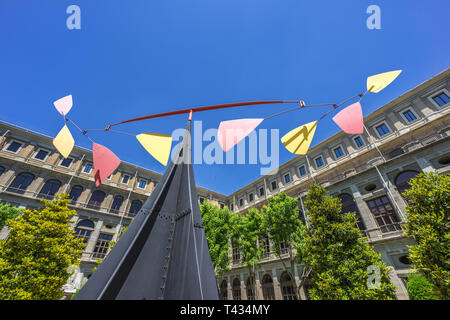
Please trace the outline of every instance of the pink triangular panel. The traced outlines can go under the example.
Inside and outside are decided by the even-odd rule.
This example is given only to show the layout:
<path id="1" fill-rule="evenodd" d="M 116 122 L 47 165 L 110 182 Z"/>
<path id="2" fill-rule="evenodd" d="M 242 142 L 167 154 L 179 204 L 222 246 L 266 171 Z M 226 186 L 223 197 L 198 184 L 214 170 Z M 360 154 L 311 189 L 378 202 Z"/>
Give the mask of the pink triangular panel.
<path id="1" fill-rule="evenodd" d="M 239 120 L 222 121 L 219 126 L 218 131 L 217 138 L 220 145 L 225 152 L 226 152 L 243 139 L 255 129 L 264 119 L 237 119 Z"/>
<path id="2" fill-rule="evenodd" d="M 333 117 L 333 121 L 346 133 L 351 134 L 363 134 L 363 118 L 361 104 L 358 102 L 349 106 L 341 111 Z"/>
<path id="3" fill-rule="evenodd" d="M 53 103 L 55 107 L 58 111 L 60 113 L 64 116 L 68 114 L 68 113 L 72 107 L 73 103 L 72 99 L 72 95 L 68 95 L 58 100 Z"/>
<path id="4" fill-rule="evenodd" d="M 95 180 L 96 186 L 100 185 L 105 179 L 113 173 L 120 163 L 120 159 L 111 151 L 107 148 L 99 144 L 93 143 L 93 154 L 94 170 Z"/>

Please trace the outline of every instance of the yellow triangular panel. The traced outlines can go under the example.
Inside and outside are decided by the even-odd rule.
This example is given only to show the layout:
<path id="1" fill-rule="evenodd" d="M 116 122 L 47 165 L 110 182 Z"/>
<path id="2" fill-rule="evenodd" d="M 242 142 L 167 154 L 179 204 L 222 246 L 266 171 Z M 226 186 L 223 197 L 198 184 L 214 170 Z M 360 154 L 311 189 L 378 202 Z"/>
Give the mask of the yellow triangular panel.
<path id="1" fill-rule="evenodd" d="M 136 137 L 143 147 L 158 161 L 165 166 L 167 165 L 170 154 L 171 147 L 172 141 L 172 136 L 163 134 L 153 133 L 143 133 L 136 136 Z"/>
<path id="2" fill-rule="evenodd" d="M 301 126 L 294 129 L 289 132 L 281 138 L 281 141 L 287 150 L 294 154 L 302 155 L 306 154 L 312 141 L 317 125 L 317 121 L 314 121 Z"/>
<path id="3" fill-rule="evenodd" d="M 379 74 L 371 76 L 367 78 L 367 90 L 371 92 L 377 93 L 386 87 L 393 81 L 395 80 L 402 71 L 403 70 L 395 70 L 397 71 L 392 71 Z"/>
<path id="4" fill-rule="evenodd" d="M 65 124 L 64 126 L 53 140 L 53 144 L 60 154 L 65 158 L 67 158 L 70 154 L 74 146 L 74 140 L 67 126 Z"/>

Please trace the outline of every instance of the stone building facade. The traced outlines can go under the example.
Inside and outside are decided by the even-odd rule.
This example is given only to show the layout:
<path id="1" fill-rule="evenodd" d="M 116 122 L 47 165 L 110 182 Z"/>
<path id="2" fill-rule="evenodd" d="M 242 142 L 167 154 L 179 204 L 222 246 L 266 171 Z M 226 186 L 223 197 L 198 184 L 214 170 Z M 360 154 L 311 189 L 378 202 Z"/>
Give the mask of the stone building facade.
<path id="1" fill-rule="evenodd" d="M 405 282 L 409 267 L 407 245 L 413 244 L 412 240 L 404 237 L 401 223 L 405 220 L 406 203 L 401 194 L 408 186 L 407 181 L 421 172 L 437 171 L 442 174 L 448 174 L 450 167 L 450 116 L 450 70 L 447 69 L 383 106 L 364 118 L 365 130 L 363 135 L 348 135 L 341 131 L 310 149 L 307 156 L 298 156 L 281 166 L 275 174 L 264 176 L 235 192 L 229 198 L 230 210 L 244 214 L 251 207 L 260 208 L 268 202 L 268 198 L 282 191 L 291 196 L 299 199 L 299 211 L 303 213 L 302 204 L 311 183 L 316 182 L 326 187 L 331 194 L 341 198 L 344 212 L 356 211 L 359 218 L 358 226 L 369 242 L 392 270 L 391 279 L 397 290 L 396 294 L 398 299 L 408 299 Z M 303 266 L 297 265 L 293 276 L 283 265 L 279 258 L 275 256 L 270 247 L 256 271 L 256 299 L 307 299 L 308 282 L 298 296 L 294 289 L 299 284 Z M 249 275 L 247 269 L 239 264 L 239 252 L 232 248 L 232 260 L 231 271 L 217 278 L 222 299 L 254 299 L 253 293 L 249 289 Z M 288 266 L 288 253 L 283 258 Z"/>
<path id="2" fill-rule="evenodd" d="M 396 286 L 398 299 L 408 299 L 404 281 L 409 269 L 407 245 L 412 244 L 412 240 L 403 236 L 402 223 L 404 219 L 406 203 L 401 194 L 410 178 L 421 172 L 436 171 L 442 174 L 448 173 L 450 160 L 449 128 L 450 92 L 450 68 L 412 89 L 365 117 L 365 132 L 361 135 L 350 135 L 340 132 L 311 148 L 306 156 L 298 156 L 282 165 L 276 173 L 264 176 L 228 196 L 198 187 L 199 202 L 207 200 L 221 207 L 228 206 L 232 211 L 244 214 L 251 207 L 261 208 L 267 202 L 269 197 L 283 191 L 293 197 L 299 198 L 299 211 L 303 213 L 302 204 L 310 183 L 316 182 L 326 187 L 330 193 L 341 198 L 344 210 L 357 211 L 359 218 L 358 226 L 386 263 L 392 268 L 391 279 Z M 74 293 L 88 279 L 97 260 L 105 257 L 109 250 L 108 242 L 116 240 L 122 228 L 128 225 L 160 179 L 161 175 L 141 167 L 122 161 L 118 169 L 99 187 L 95 187 L 93 172 L 92 152 L 76 146 L 66 161 L 52 146 L 52 138 L 5 122 L 0 122 L 0 200 L 22 208 L 39 208 L 41 198 L 52 199 L 55 193 L 69 193 L 72 201 L 69 206 L 78 212 L 72 223 L 77 236 L 84 238 L 86 245 L 79 267 L 65 288 L 68 295 Z M 302 265 L 296 265 L 294 275 L 284 269 L 282 261 L 273 255 L 270 242 L 267 251 L 256 273 L 256 298 L 247 290 L 249 281 L 247 269 L 239 264 L 239 252 L 231 249 L 232 259 L 231 271 L 218 277 L 218 288 L 223 299 L 308 299 L 306 290 L 301 290 L 299 297 L 293 288 L 293 280 L 298 285 L 302 269 Z M 0 238 L 8 237 L 5 227 L 0 233 Z M 307 216 L 302 214 L 300 218 L 307 222 Z"/>
<path id="3" fill-rule="evenodd" d="M 83 238 L 86 244 L 80 265 L 65 288 L 68 295 L 73 294 L 90 276 L 97 260 L 104 258 L 109 251 L 109 241 L 116 241 L 121 230 L 129 224 L 153 190 L 161 175 L 144 168 L 122 161 L 117 170 L 98 187 L 95 186 L 92 151 L 76 146 L 68 159 L 64 159 L 51 144 L 53 138 L 0 121 L 0 201 L 21 208 L 35 209 L 41 207 L 40 198 L 53 199 L 55 194 L 68 193 L 72 200 L 69 207 L 78 213 L 73 220 L 73 226 L 77 236 Z M 221 207 L 226 206 L 226 197 L 222 195 L 203 188 L 197 188 L 200 203 L 207 200 Z M 6 227 L 0 231 L 0 239 L 7 237 L 8 231 Z"/>

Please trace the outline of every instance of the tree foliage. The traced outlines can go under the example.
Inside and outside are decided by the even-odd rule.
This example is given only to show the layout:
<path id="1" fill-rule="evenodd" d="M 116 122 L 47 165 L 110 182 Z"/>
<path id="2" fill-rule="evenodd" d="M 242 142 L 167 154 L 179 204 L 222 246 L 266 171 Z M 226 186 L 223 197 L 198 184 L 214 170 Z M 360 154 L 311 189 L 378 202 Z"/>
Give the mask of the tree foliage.
<path id="1" fill-rule="evenodd" d="M 298 200 L 287 195 L 283 192 L 278 194 L 269 198 L 269 202 L 267 206 L 263 206 L 261 211 L 263 218 L 263 229 L 268 235 L 273 245 L 273 249 L 277 256 L 282 259 L 281 245 L 285 246 L 288 254 L 290 266 L 286 266 L 283 260 L 281 260 L 286 271 L 290 273 L 293 279 L 295 272 L 295 262 L 300 255 L 296 255 L 293 248 L 300 248 L 302 240 L 302 231 L 305 227 L 299 218 Z"/>
<path id="2" fill-rule="evenodd" d="M 433 293 L 434 285 L 430 282 L 424 277 L 418 274 L 409 274 L 407 282 L 407 290 L 410 300 L 436 300 L 437 296 Z"/>
<path id="3" fill-rule="evenodd" d="M 4 227 L 8 219 L 14 219 L 18 217 L 21 214 L 22 210 L 12 206 L 10 204 L 6 203 L 0 203 L 0 230 Z"/>
<path id="4" fill-rule="evenodd" d="M 341 214 L 341 203 L 339 199 L 327 195 L 326 189 L 316 184 L 312 184 L 308 193 L 305 205 L 309 221 L 309 228 L 304 230 L 303 260 L 311 270 L 310 276 L 312 284 L 309 294 L 312 299 L 349 300 L 380 299 L 394 299 L 395 287 L 389 282 L 389 271 L 381 259 L 381 255 L 376 253 L 363 237 L 356 225 L 356 217 L 354 212 Z M 368 284 L 369 277 L 368 266 L 374 266 L 379 272 L 378 284 L 374 289 L 369 289 Z"/>
<path id="5" fill-rule="evenodd" d="M 78 264 L 84 245 L 81 239 L 75 238 L 70 227 L 70 218 L 76 214 L 75 210 L 71 210 L 66 206 L 69 202 L 68 195 L 62 195 L 51 201 L 41 200 L 43 208 L 39 210 L 23 210 L 23 214 L 15 220 L 8 220 L 8 227 L 10 231 L 8 239 L 0 242 L 0 299 L 14 299 L 41 300 L 59 299 L 65 295 L 61 287 L 67 282 L 70 275 L 67 271 L 69 266 Z"/>
<path id="6" fill-rule="evenodd" d="M 250 276 L 252 280 L 251 285 L 251 290 L 253 291 L 253 295 L 256 296 L 255 289 L 256 269 L 261 260 L 261 255 L 264 249 L 260 244 L 262 237 L 262 233 L 263 221 L 260 212 L 255 208 L 250 208 L 245 216 L 241 216 L 235 229 L 234 238 L 237 239 L 237 243 L 239 247 L 241 258 L 241 263 L 247 267 Z"/>
<path id="7" fill-rule="evenodd" d="M 407 221 L 405 234 L 415 239 L 416 244 L 410 247 L 410 253 L 409 257 L 412 262 L 415 269 L 420 273 L 438 289 L 442 299 L 448 299 L 450 280 L 450 261 L 449 257 L 450 247 L 449 218 L 450 220 L 450 175 L 440 175 L 436 173 L 422 173 L 409 181 L 411 188 L 404 192 L 404 196 L 409 200 L 409 204 L 407 208 Z"/>
<path id="8" fill-rule="evenodd" d="M 235 231 L 234 229 L 237 224 L 238 217 L 227 208 L 220 209 L 220 208 L 206 201 L 200 205 L 200 207 L 204 228 L 213 265 L 216 274 L 220 275 L 229 270 L 229 266 L 231 261 L 230 254 L 230 241 Z"/>

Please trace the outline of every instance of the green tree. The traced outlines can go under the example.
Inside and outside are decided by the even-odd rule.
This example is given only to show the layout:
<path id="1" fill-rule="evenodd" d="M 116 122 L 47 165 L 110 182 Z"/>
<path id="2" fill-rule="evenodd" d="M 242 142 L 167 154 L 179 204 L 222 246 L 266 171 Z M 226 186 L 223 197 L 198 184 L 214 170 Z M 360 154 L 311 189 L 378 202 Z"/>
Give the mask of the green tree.
<path id="1" fill-rule="evenodd" d="M 7 203 L 1 203 L 0 206 L 0 230 L 4 227 L 8 219 L 14 219 L 18 217 L 21 213 L 21 209 L 16 208 Z"/>
<path id="2" fill-rule="evenodd" d="M 256 208 L 250 208 L 246 215 L 240 217 L 238 225 L 234 230 L 238 231 L 234 235 L 239 246 L 241 257 L 241 263 L 246 266 L 252 281 L 250 283 L 253 296 L 256 297 L 255 285 L 256 275 L 256 271 L 261 259 L 261 255 L 264 250 L 264 248 L 258 244 L 262 241 L 262 231 L 263 223 L 262 216 Z"/>
<path id="3" fill-rule="evenodd" d="M 434 285 L 430 282 L 424 277 L 418 274 L 409 274 L 407 282 L 407 289 L 410 300 L 436 300 L 437 296 L 433 293 Z"/>
<path id="4" fill-rule="evenodd" d="M 238 218 L 236 214 L 234 214 L 227 208 L 220 209 L 220 208 L 206 201 L 205 200 L 200 206 L 204 228 L 213 265 L 216 274 L 220 275 L 228 271 L 231 260 L 229 253 L 230 253 L 230 240 L 234 232 L 234 229 L 237 224 Z"/>
<path id="5" fill-rule="evenodd" d="M 356 226 L 356 214 L 353 212 L 342 214 L 340 199 L 328 196 L 325 188 L 312 183 L 305 204 L 309 221 L 308 227 L 304 233 L 304 240 L 303 257 L 305 264 L 311 269 L 310 276 L 313 287 L 308 291 L 312 299 L 347 300 L 386 299 L 394 299 L 395 287 L 389 282 L 389 270 L 381 259 L 381 255 L 375 252 Z M 371 283 L 372 267 L 375 271 L 377 278 L 375 283 Z"/>
<path id="6" fill-rule="evenodd" d="M 439 292 L 441 299 L 449 299 L 450 271 L 450 261 L 449 257 L 450 247 L 449 219 L 450 205 L 450 175 L 440 175 L 436 173 L 422 173 L 409 181 L 411 188 L 404 192 L 404 196 L 409 200 L 409 204 L 407 208 L 407 218 L 405 235 L 414 238 L 417 244 L 410 246 L 410 253 L 409 257 L 413 264 L 414 268 L 436 287 Z"/>
<path id="7" fill-rule="evenodd" d="M 77 213 L 73 210 L 68 209 L 67 205 L 69 201 L 68 195 L 64 194 L 52 201 L 41 200 L 43 208 L 39 210 L 23 210 L 23 214 L 15 220 L 8 220 L 8 227 L 10 231 L 8 239 L 0 242 L 0 299 L 7 299 L 46 300 L 63 298 L 64 294 L 62 287 L 67 281 L 70 275 L 67 271 L 69 266 L 78 264 L 84 245 L 81 239 L 75 238 L 70 227 L 70 218 Z"/>
<path id="8" fill-rule="evenodd" d="M 279 193 L 279 194 L 269 198 L 269 204 L 263 206 L 261 211 L 263 218 L 263 227 L 273 245 L 273 250 L 284 266 L 284 269 L 290 273 L 292 278 L 294 280 L 295 271 L 295 262 L 298 261 L 298 257 L 294 251 L 294 248 L 300 247 L 302 231 L 304 227 L 299 217 L 298 199 L 287 196 L 284 192 Z M 289 258 L 289 267 L 285 263 L 285 257 L 282 258 L 282 246 L 286 252 L 287 251 Z M 293 282 L 294 290 L 296 286 L 295 281 Z"/>

